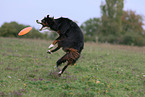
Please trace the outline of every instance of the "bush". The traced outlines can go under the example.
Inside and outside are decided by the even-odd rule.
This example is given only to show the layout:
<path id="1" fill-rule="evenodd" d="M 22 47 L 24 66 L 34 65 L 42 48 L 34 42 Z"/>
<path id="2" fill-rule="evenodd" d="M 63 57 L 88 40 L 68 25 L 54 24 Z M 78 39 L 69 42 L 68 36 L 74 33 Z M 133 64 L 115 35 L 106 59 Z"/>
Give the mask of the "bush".
<path id="1" fill-rule="evenodd" d="M 111 35 L 105 36 L 101 36 L 103 35 L 99 36 L 99 40 L 100 42 L 104 42 L 107 43 L 105 42 L 110 43 L 117 44 L 119 39 L 117 36 L 113 35 L 109 34 Z"/>
<path id="2" fill-rule="evenodd" d="M 114 35 L 102 36 L 103 35 L 99 36 L 99 42 L 103 42 L 105 43 L 108 42 L 106 43 L 120 44 L 129 45 L 136 46 L 134 45 L 139 46 L 145 46 L 145 37 L 144 39 L 145 36 L 135 33 L 129 32 L 127 33 L 123 34 L 125 35 L 117 36 Z"/>
<path id="3" fill-rule="evenodd" d="M 130 45 L 144 46 L 145 46 L 145 41 L 144 36 L 140 35 L 141 34 L 131 33 L 127 33 L 123 35 L 122 38 L 121 44 Z"/>
<path id="4" fill-rule="evenodd" d="M 90 42 L 96 42 L 96 37 L 94 36 L 95 37 L 91 36 L 84 35 L 85 42 L 89 41 Z"/>
<path id="5" fill-rule="evenodd" d="M 17 22 L 12 22 L 8 23 L 4 23 L 0 28 L 0 36 L 5 37 L 14 37 L 29 38 L 34 38 L 45 39 L 48 37 L 42 33 L 41 33 L 33 27 L 33 30 L 32 28 L 31 33 L 29 33 L 26 35 L 22 36 L 18 36 L 18 33 L 23 29 L 29 26 L 29 25 L 18 24 Z"/>

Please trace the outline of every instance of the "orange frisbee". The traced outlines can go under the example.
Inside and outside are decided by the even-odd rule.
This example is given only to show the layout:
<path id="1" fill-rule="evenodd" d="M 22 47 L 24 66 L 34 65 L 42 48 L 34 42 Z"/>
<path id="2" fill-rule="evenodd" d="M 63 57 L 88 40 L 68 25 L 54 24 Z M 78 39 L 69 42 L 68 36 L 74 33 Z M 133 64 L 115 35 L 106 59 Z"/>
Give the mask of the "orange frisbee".
<path id="1" fill-rule="evenodd" d="M 23 29 L 17 34 L 20 36 L 24 35 L 31 31 L 32 29 L 32 27 L 27 27 Z"/>

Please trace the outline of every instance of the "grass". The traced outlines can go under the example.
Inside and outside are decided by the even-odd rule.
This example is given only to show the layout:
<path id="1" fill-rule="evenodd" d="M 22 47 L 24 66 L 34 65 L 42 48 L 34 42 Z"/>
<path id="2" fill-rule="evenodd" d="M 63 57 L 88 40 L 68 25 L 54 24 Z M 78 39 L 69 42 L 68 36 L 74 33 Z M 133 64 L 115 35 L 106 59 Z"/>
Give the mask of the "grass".
<path id="1" fill-rule="evenodd" d="M 50 41 L 42 40 L 21 39 L 9 38 L 0 38 L 0 96 L 16 97 L 22 96 L 23 97 L 144 97 L 145 95 L 145 47 L 135 47 L 116 45 L 90 43 L 85 43 L 85 49 L 83 50 L 81 58 L 78 60 L 77 65 L 68 67 L 66 71 L 61 78 L 57 76 L 58 71 L 54 68 L 56 61 L 65 53 L 61 50 L 51 55 L 47 54 L 47 48 L 51 43 Z M 64 65 L 62 63 L 61 69 Z M 97 83 L 98 80 L 101 83 Z"/>

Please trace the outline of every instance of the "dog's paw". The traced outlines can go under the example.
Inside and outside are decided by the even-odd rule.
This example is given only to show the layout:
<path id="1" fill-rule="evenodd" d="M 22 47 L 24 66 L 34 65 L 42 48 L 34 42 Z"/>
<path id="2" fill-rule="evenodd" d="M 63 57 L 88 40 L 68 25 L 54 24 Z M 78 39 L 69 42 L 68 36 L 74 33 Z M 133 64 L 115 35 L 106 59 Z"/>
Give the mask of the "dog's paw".
<path id="1" fill-rule="evenodd" d="M 48 54 L 52 54 L 51 50 L 48 50 L 47 52 Z"/>
<path id="2" fill-rule="evenodd" d="M 61 70 L 58 74 L 59 78 L 61 76 L 62 72 Z"/>
<path id="3" fill-rule="evenodd" d="M 61 71 L 57 74 L 61 74 L 63 72 Z"/>
<path id="4" fill-rule="evenodd" d="M 53 48 L 54 46 L 52 43 L 48 48 L 49 50 Z"/>

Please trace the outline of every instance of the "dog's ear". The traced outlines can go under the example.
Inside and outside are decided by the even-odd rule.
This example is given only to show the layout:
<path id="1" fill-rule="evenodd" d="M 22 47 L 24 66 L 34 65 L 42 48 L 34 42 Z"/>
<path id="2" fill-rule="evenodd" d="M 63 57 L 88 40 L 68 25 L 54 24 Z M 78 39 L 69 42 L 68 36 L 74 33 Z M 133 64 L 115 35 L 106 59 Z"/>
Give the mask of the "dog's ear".
<path id="1" fill-rule="evenodd" d="M 47 18 L 49 18 L 49 15 L 47 15 Z"/>

